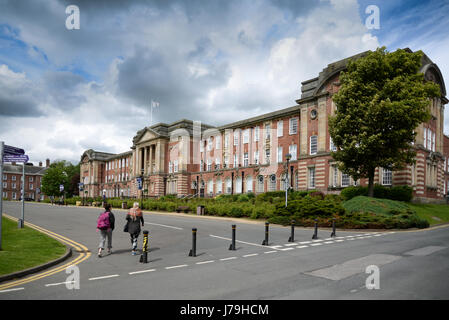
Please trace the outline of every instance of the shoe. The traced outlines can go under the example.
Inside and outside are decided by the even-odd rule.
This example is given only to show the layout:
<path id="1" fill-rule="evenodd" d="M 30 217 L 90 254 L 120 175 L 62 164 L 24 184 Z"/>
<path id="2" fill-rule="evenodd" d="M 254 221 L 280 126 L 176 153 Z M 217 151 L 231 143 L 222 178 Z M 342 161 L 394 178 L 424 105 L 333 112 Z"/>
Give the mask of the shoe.
<path id="1" fill-rule="evenodd" d="M 108 254 L 112 254 L 112 249 L 108 249 Z"/>
<path id="2" fill-rule="evenodd" d="M 98 252 L 97 256 L 99 257 L 97 258 L 101 258 L 101 254 L 102 250 L 101 248 Z"/>
<path id="3" fill-rule="evenodd" d="M 133 256 L 138 254 L 137 253 L 136 251 L 132 251 L 132 254 Z"/>

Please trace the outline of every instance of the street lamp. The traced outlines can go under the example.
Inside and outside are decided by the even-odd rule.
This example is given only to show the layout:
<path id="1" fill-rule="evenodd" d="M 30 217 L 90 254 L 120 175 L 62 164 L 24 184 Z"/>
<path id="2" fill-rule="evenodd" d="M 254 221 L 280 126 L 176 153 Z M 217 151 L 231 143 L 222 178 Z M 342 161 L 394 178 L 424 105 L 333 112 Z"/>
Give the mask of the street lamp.
<path id="1" fill-rule="evenodd" d="M 287 153 L 285 157 L 286 157 L 286 169 L 285 192 L 285 207 L 287 207 L 288 199 L 289 180 L 288 175 L 289 166 L 289 162 L 291 158 L 291 154 Z"/>

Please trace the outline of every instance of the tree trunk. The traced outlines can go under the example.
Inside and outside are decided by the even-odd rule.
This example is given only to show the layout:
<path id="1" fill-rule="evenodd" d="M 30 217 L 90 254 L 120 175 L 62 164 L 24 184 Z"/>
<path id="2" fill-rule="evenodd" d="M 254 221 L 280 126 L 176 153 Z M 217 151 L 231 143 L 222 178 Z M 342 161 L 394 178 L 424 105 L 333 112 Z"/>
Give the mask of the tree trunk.
<path id="1" fill-rule="evenodd" d="M 368 176 L 368 197 L 374 197 L 374 179 L 375 169 L 371 169 Z"/>

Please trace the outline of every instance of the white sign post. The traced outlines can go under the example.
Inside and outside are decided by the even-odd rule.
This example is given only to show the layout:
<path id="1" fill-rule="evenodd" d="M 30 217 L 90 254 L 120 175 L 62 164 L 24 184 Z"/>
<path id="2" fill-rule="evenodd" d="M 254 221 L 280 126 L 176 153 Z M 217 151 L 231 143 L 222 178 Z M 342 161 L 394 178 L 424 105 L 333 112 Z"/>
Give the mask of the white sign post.
<path id="1" fill-rule="evenodd" d="M 3 187 L 3 158 L 4 142 L 2 141 L 0 141 L 0 250 L 2 250 L 2 215 Z"/>

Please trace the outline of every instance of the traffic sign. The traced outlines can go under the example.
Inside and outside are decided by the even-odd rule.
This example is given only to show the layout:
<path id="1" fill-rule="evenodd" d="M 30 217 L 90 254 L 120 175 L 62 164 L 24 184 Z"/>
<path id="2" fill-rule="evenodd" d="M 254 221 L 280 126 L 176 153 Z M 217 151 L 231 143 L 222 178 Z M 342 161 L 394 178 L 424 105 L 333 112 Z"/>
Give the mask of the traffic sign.
<path id="1" fill-rule="evenodd" d="M 138 189 L 141 190 L 142 190 L 142 178 L 138 177 L 137 176 Z"/>
<path id="2" fill-rule="evenodd" d="M 25 163 L 29 161 L 29 157 L 26 155 L 21 155 L 5 154 L 3 157 L 3 162 L 23 162 Z"/>
<path id="3" fill-rule="evenodd" d="M 24 155 L 25 153 L 26 152 L 22 149 L 16 147 L 5 145 L 4 146 L 4 154 L 7 155 Z"/>

